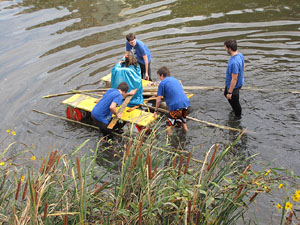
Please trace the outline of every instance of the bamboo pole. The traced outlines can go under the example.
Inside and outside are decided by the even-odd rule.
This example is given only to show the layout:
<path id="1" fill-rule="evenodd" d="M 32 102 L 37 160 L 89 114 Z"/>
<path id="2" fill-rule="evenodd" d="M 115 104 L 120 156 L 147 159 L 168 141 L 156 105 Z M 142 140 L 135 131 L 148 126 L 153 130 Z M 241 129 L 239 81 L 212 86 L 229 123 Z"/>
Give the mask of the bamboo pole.
<path id="1" fill-rule="evenodd" d="M 239 132 L 242 132 L 242 130 L 235 128 L 230 127 L 222 125 L 220 125 L 206 121 L 201 120 L 191 117 L 187 116 L 186 118 L 190 120 L 191 120 L 205 124 L 209 126 L 213 126 L 218 128 L 223 129 Z M 158 111 L 165 113 L 168 113 L 168 110 L 163 109 L 159 108 L 158 107 Z M 156 108 L 151 106 L 145 105 L 143 106 L 148 107 L 152 109 L 154 109 Z"/>
<path id="2" fill-rule="evenodd" d="M 54 94 L 50 94 L 42 97 L 43 98 L 49 98 L 62 96 L 76 94 L 86 93 L 97 92 L 104 92 L 108 90 L 110 88 L 100 88 L 102 89 L 88 90 L 71 90 L 67 92 Z"/>
<path id="3" fill-rule="evenodd" d="M 267 89 L 255 87 L 247 86 L 243 87 L 242 86 L 242 90 L 252 91 L 265 92 L 285 92 L 295 94 L 300 94 L 300 90 L 288 89 Z M 61 96 L 74 94 L 79 93 L 83 93 L 100 92 L 104 92 L 111 88 L 99 88 L 101 89 L 83 90 L 71 90 L 65 93 L 51 94 L 41 97 L 44 98 L 48 98 L 57 97 Z M 224 90 L 224 87 L 220 86 L 183 86 L 184 91 L 185 90 Z M 153 95 L 153 92 L 157 92 L 158 88 L 157 86 L 150 86 L 148 87 L 144 87 L 143 90 L 143 95 Z"/>
<path id="4" fill-rule="evenodd" d="M 286 92 L 295 94 L 299 94 L 300 92 L 300 90 L 288 89 L 267 89 L 255 87 L 247 86 L 243 87 L 242 86 L 242 90 L 252 91 L 267 92 Z M 224 86 L 183 86 L 183 89 L 186 90 L 224 90 Z M 144 86 L 143 91 L 148 92 L 158 91 L 158 86 L 148 86 L 150 87 L 145 87 Z"/>
<path id="5" fill-rule="evenodd" d="M 33 110 L 33 111 L 38 113 L 54 117 L 59 119 L 64 120 L 75 123 L 88 127 L 90 127 L 98 130 L 100 129 L 96 126 L 91 125 L 77 121 L 73 120 L 63 117 L 55 115 L 50 113 L 44 112 L 34 109 Z M 181 154 L 184 153 L 188 154 L 189 152 L 176 149 L 172 149 L 172 151 L 169 151 L 162 148 L 160 147 L 154 146 L 152 147 L 158 150 L 169 154 L 176 155 L 179 153 Z M 122 137 L 130 141 L 132 138 L 124 135 L 118 134 L 114 132 L 112 132 L 114 135 Z M 190 159 L 198 163 L 204 163 L 200 160 L 197 160 L 197 159 L 192 158 Z M 152 146 L 148 144 L 144 144 L 146 145 L 150 147 Z M 183 156 L 186 158 L 188 157 Z"/>

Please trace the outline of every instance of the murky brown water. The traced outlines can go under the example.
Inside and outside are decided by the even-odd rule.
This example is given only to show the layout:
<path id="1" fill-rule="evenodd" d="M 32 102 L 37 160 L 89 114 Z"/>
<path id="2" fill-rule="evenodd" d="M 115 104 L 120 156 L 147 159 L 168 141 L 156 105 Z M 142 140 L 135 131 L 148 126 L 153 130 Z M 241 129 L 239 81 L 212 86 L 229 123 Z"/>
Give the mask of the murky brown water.
<path id="1" fill-rule="evenodd" d="M 151 50 L 153 78 L 158 67 L 165 65 L 169 67 L 173 75 L 183 81 L 184 85 L 224 86 L 225 70 L 229 57 L 224 50 L 223 43 L 228 38 L 238 39 L 240 52 L 244 54 L 246 61 L 245 86 L 253 86 L 269 89 L 300 89 L 300 2 L 296 0 L 251 0 L 225 2 L 219 0 L 207 1 L 186 0 L 144 1 L 122 0 L 108 1 L 103 0 L 75 1 L 0 1 L 0 88 L 1 120 L 0 141 L 6 137 L 5 129 L 14 129 L 17 133 L 15 139 L 22 142 L 36 145 L 36 155 L 44 155 L 53 147 L 63 149 L 67 152 L 87 139 L 91 139 L 90 144 L 93 148 L 97 138 L 96 131 L 33 112 L 32 108 L 58 115 L 64 116 L 65 107 L 61 103 L 64 97 L 48 99 L 40 98 L 46 94 L 66 92 L 71 89 L 94 89 L 101 86 L 100 78 L 110 72 L 114 64 L 123 56 L 125 49 L 125 35 L 129 32 L 136 32 L 138 39 L 143 40 Z M 299 94 L 274 91 L 267 92 L 241 90 L 241 102 L 243 109 L 243 118 L 239 121 L 233 121 L 230 114 L 231 109 L 220 90 L 210 91 L 199 91 L 192 91 L 195 95 L 191 100 L 191 117 L 242 129 L 246 128 L 257 133 L 246 135 L 238 145 L 241 154 L 249 155 L 260 153 L 260 157 L 267 162 L 275 160 L 274 164 L 300 172 L 300 101 Z M 205 126 L 199 123 L 189 122 L 190 131 L 186 137 L 188 150 L 198 145 L 196 153 L 200 156 L 213 143 L 227 143 L 235 138 L 238 134 Z M 260 214 L 266 222 L 270 218 Z"/>

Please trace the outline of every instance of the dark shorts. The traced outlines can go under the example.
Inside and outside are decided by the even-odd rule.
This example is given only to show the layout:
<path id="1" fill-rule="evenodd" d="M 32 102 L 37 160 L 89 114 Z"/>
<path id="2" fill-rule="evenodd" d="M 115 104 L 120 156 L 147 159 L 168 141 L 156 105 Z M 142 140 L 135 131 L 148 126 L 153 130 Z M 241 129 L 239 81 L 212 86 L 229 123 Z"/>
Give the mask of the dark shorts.
<path id="1" fill-rule="evenodd" d="M 166 125 L 168 126 L 172 126 L 172 127 L 176 125 L 177 124 L 186 123 L 186 120 L 188 108 L 183 108 L 178 110 L 172 111 L 171 111 L 167 114 L 167 118 Z"/>

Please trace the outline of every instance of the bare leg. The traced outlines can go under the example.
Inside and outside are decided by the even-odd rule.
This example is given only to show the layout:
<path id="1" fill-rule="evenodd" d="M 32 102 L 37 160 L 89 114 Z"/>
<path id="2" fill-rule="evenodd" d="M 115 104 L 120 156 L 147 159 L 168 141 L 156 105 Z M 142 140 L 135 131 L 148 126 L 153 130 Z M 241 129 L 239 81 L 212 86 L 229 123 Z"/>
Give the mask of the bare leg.
<path id="1" fill-rule="evenodd" d="M 171 126 L 167 126 L 166 132 L 168 136 L 172 134 L 172 127 Z"/>
<path id="2" fill-rule="evenodd" d="M 186 123 L 182 123 L 182 126 L 186 132 L 188 131 L 188 127 L 187 127 Z"/>

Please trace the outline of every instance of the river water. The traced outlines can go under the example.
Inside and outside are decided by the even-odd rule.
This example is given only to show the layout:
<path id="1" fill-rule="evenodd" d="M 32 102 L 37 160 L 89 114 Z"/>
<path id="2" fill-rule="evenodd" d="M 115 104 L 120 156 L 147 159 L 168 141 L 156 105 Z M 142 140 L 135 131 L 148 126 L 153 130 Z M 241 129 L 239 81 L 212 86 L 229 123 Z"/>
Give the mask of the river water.
<path id="1" fill-rule="evenodd" d="M 0 92 L 1 118 L 0 141 L 7 136 L 5 130 L 12 129 L 18 134 L 12 139 L 35 146 L 34 154 L 41 156 L 47 154 L 50 149 L 57 148 L 68 153 L 85 140 L 90 139 L 91 148 L 95 146 L 98 135 L 94 130 L 33 112 L 33 108 L 61 116 L 65 116 L 65 106 L 61 104 L 65 97 L 42 99 L 45 95 L 64 92 L 73 89 L 95 89 L 103 86 L 99 79 L 111 71 L 114 64 L 123 56 L 125 49 L 125 35 L 130 32 L 135 32 L 138 38 L 147 44 L 152 54 L 152 77 L 156 78 L 156 69 L 164 65 L 170 68 L 172 76 L 182 80 L 184 86 L 224 86 L 225 72 L 229 57 L 224 49 L 223 42 L 231 37 L 238 40 L 239 51 L 243 53 L 246 61 L 245 87 L 257 87 L 272 91 L 260 92 L 252 90 L 241 90 L 242 119 L 238 121 L 232 119 L 231 109 L 220 89 L 207 91 L 201 90 L 191 91 L 195 94 L 191 101 L 191 117 L 215 123 L 242 129 L 246 128 L 254 133 L 246 134 L 238 144 L 237 150 L 245 155 L 260 154 L 260 158 L 267 163 L 272 161 L 276 166 L 294 170 L 299 174 L 300 168 L 300 95 L 277 90 L 286 89 L 300 90 L 300 2 L 296 0 L 249 0 L 224 2 L 219 0 L 204 1 L 188 0 L 143 1 L 127 0 L 89 0 L 51 1 L 13 0 L 15 1 L 0 1 Z M 229 143 L 237 137 L 237 133 L 206 126 L 200 123 L 189 121 L 188 125 L 190 130 L 186 137 L 186 149 L 195 149 L 195 155 L 200 157 L 214 143 Z M 264 221 L 269 221 L 270 217 L 263 213 L 258 216 Z M 264 210 L 269 211 L 274 206 L 268 205 Z"/>

